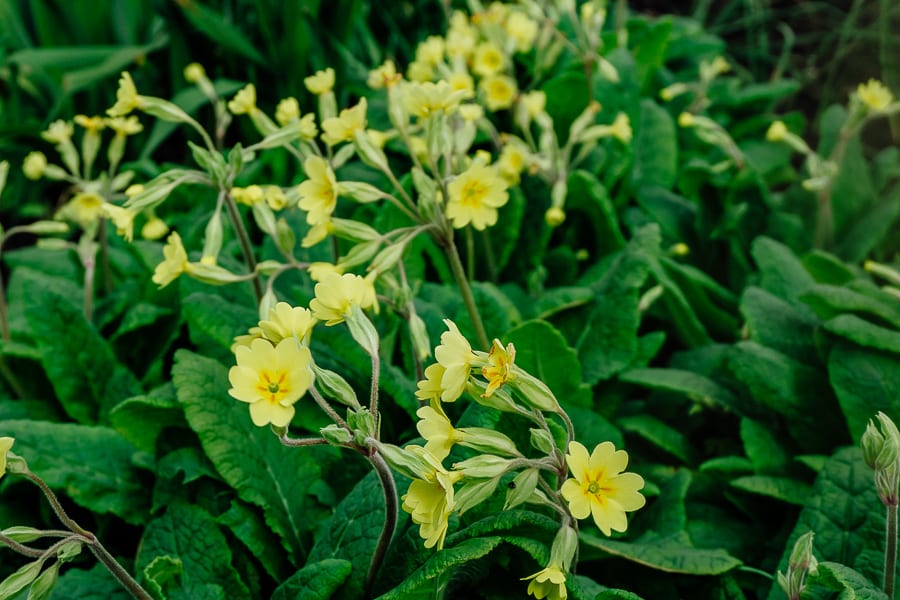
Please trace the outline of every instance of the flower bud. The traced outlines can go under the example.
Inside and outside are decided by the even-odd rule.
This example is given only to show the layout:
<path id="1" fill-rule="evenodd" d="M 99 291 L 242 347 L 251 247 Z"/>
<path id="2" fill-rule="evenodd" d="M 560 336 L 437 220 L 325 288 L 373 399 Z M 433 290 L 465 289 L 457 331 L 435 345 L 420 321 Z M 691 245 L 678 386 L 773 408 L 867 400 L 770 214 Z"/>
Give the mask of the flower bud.
<path id="1" fill-rule="evenodd" d="M 454 511 L 459 513 L 460 515 L 487 499 L 495 492 L 501 478 L 497 476 L 489 479 L 464 480 L 464 484 L 460 488 L 454 495 Z"/>
<path id="2" fill-rule="evenodd" d="M 514 365 L 515 378 L 511 378 L 509 384 L 518 392 L 520 397 L 530 406 L 539 410 L 550 412 L 555 412 L 559 411 L 559 405 L 557 400 L 552 392 L 546 384 L 520 368 Z"/>
<path id="3" fill-rule="evenodd" d="M 456 431 L 461 435 L 460 444 L 478 451 L 488 453 L 494 453 L 507 456 L 520 457 L 522 456 L 515 444 L 508 436 L 500 432 L 485 428 L 471 427 L 469 428 L 461 428 Z"/>
<path id="4" fill-rule="evenodd" d="M 331 445 L 336 446 L 343 446 L 349 443 L 353 438 L 352 434 L 345 428 L 336 424 L 332 424 L 320 429 L 320 433 L 325 440 Z"/>
<path id="5" fill-rule="evenodd" d="M 315 376 L 315 380 L 326 396 L 358 411 L 362 408 L 355 392 L 348 382 L 340 375 L 336 372 L 325 369 L 313 364 L 312 366 Z"/>
<path id="6" fill-rule="evenodd" d="M 408 325 L 413 346 L 417 356 L 421 361 L 431 355 L 431 346 L 425 323 L 417 313 L 410 313 Z"/>
<path id="7" fill-rule="evenodd" d="M 498 456 L 490 455 L 480 455 L 460 462 L 454 463 L 453 468 L 463 473 L 464 477 L 483 478 L 489 478 L 498 477 L 510 469 L 512 465 L 512 461 Z"/>
<path id="8" fill-rule="evenodd" d="M 540 471 L 536 468 L 530 468 L 522 471 L 511 481 L 504 505 L 504 510 L 512 509 L 519 505 L 529 501 L 537 487 L 540 476 Z"/>
<path id="9" fill-rule="evenodd" d="M 533 447 L 542 452 L 548 455 L 553 454 L 556 449 L 556 444 L 550 432 L 545 429 L 532 428 L 529 430 L 530 434 L 530 442 Z"/>

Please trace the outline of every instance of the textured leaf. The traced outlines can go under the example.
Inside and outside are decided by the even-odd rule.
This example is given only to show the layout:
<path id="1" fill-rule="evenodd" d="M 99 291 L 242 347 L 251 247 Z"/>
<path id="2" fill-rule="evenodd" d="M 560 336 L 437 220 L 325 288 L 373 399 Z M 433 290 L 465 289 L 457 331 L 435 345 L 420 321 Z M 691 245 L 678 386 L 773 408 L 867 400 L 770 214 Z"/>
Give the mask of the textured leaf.
<path id="1" fill-rule="evenodd" d="M 828 360 L 828 370 L 829 378 L 837 396 L 852 439 L 859 440 L 864 432 L 869 419 L 873 418 L 879 410 L 896 420 L 900 418 L 900 359 L 896 355 L 864 349 L 848 344 L 839 343 L 833 349 Z"/>
<path id="2" fill-rule="evenodd" d="M 820 318 L 829 319 L 847 313 L 854 313 L 870 317 L 877 317 L 896 328 L 900 328 L 900 310 L 895 299 L 875 286 L 858 289 L 828 285 L 816 285 L 802 296 L 802 300 L 811 307 Z"/>
<path id="3" fill-rule="evenodd" d="M 618 423 L 623 430 L 637 434 L 687 464 L 693 464 L 695 457 L 693 448 L 686 437 L 682 433 L 653 416 L 644 414 L 621 418 Z"/>
<path id="4" fill-rule="evenodd" d="M 239 54 L 259 64 L 264 64 L 266 60 L 253 43 L 247 39 L 236 25 L 226 18 L 224 14 L 209 8 L 198 2 L 191 2 L 180 5 L 184 15 L 193 26 L 212 41 L 216 46 Z"/>
<path id="5" fill-rule="evenodd" d="M 676 130 L 674 121 L 667 111 L 651 100 L 646 98 L 641 101 L 640 119 L 637 125 L 635 138 L 633 143 L 634 153 L 633 180 L 636 187 L 644 185 L 653 185 L 666 189 L 671 189 L 676 181 L 678 150 L 676 140 Z"/>
<path id="6" fill-rule="evenodd" d="M 579 537 L 586 545 L 603 551 L 609 554 L 627 559 L 660 571 L 698 575 L 718 575 L 729 571 L 741 565 L 741 561 L 721 549 L 701 549 L 692 547 L 686 533 L 679 533 L 664 537 L 646 536 L 639 542 L 627 542 L 602 538 L 582 530 Z"/>
<path id="7" fill-rule="evenodd" d="M 839 563 L 828 561 L 823 561 L 818 563 L 815 573 L 811 574 L 806 582 L 811 586 L 822 586 L 832 590 L 842 592 L 839 597 L 840 600 L 888 600 L 888 597 L 882 589 L 864 576 L 851 568 Z"/>
<path id="8" fill-rule="evenodd" d="M 446 542 L 447 546 L 456 546 L 463 540 L 500 534 L 504 536 L 511 535 L 528 535 L 533 538 L 538 537 L 538 532 L 551 541 L 559 526 L 557 521 L 539 513 L 527 510 L 517 509 L 509 509 L 484 518 L 472 523 L 463 529 L 448 536 Z"/>
<path id="9" fill-rule="evenodd" d="M 534 311 L 533 316 L 539 319 L 546 319 L 559 312 L 567 309 L 585 305 L 594 299 L 594 294 L 590 288 L 584 287 L 567 287 L 563 286 L 545 290 L 538 299 Z"/>
<path id="10" fill-rule="evenodd" d="M 309 563 L 279 586 L 272 595 L 271 600 L 329 600 L 346 580 L 352 571 L 352 565 L 349 561 L 340 559 L 325 559 L 314 563 Z"/>
<path id="11" fill-rule="evenodd" d="M 141 571 L 156 558 L 170 556 L 180 559 L 182 566 L 180 590 L 186 594 L 192 594 L 195 587 L 212 584 L 221 588 L 225 598 L 232 599 L 250 598 L 250 593 L 231 564 L 232 554 L 227 540 L 210 515 L 199 507 L 176 503 L 168 507 L 163 516 L 150 522 L 145 529 L 136 561 L 136 569 Z"/>
<path id="12" fill-rule="evenodd" d="M 251 326 L 256 324 L 259 318 L 257 311 L 245 306 L 230 302 L 218 295 L 197 292 L 188 296 L 183 303 L 183 312 L 187 321 L 191 337 L 195 341 L 202 336 L 212 340 L 224 348 L 230 348 L 235 336 L 244 334 Z"/>
<path id="13" fill-rule="evenodd" d="M 186 426 L 182 409 L 177 403 L 174 392 L 174 388 L 169 387 L 158 393 L 130 398 L 118 404 L 110 413 L 110 420 L 113 427 L 126 439 L 140 449 L 151 454 L 155 454 L 156 448 L 156 441 L 163 429 L 175 426 Z"/>
<path id="14" fill-rule="evenodd" d="M 792 358 L 810 364 L 817 364 L 817 352 L 813 337 L 818 321 L 810 311 L 795 305 L 761 288 L 751 286 L 746 288 L 741 298 L 740 310 L 745 319 L 749 339 L 779 351 Z"/>
<path id="15" fill-rule="evenodd" d="M 41 354 L 41 362 L 65 411 L 75 420 L 86 424 L 107 423 L 109 410 L 119 402 L 140 393 L 141 387 L 136 377 L 124 366 L 119 363 L 114 352 L 108 344 L 85 318 L 81 311 L 65 298 L 40 287 L 29 287 L 33 295 L 25 310 L 33 341 Z"/>
<path id="16" fill-rule="evenodd" d="M 692 400 L 706 406 L 717 406 L 733 409 L 738 403 L 736 396 L 727 388 L 707 377 L 688 370 L 665 368 L 641 368 L 627 370 L 618 376 L 620 380 L 626 382 L 644 386 L 653 389 L 658 389 L 682 393 Z"/>
<path id="17" fill-rule="evenodd" d="M 308 531 L 316 523 L 310 512 L 315 508 L 309 497 L 310 487 L 319 477 L 322 468 L 326 467 L 334 451 L 329 448 L 307 448 L 300 452 L 284 447 L 268 429 L 253 425 L 245 404 L 233 400 L 226 394 L 229 387 L 225 368 L 216 361 L 182 350 L 176 353 L 173 377 L 179 401 L 183 406 L 188 423 L 197 434 L 205 452 L 225 481 L 235 489 L 242 500 L 262 507 L 268 525 L 281 536 L 293 559 L 298 560 L 306 554 L 304 539 Z"/>
<path id="18" fill-rule="evenodd" d="M 84 569 L 72 568 L 65 570 L 59 578 L 50 596 L 51 600 L 69 600 L 73 599 L 86 600 L 132 600 L 132 596 L 110 573 L 103 565 L 98 563 L 90 569 Z"/>
<path id="19" fill-rule="evenodd" d="M 594 228 L 594 238 L 598 247 L 597 251 L 600 257 L 620 249 L 626 245 L 626 240 L 621 230 L 616 209 L 605 186 L 600 182 L 594 174 L 581 170 L 577 170 L 569 176 L 567 183 L 568 187 L 566 208 L 570 211 L 583 212 L 587 222 Z"/>
<path id="20" fill-rule="evenodd" d="M 808 483 L 785 477 L 779 477 L 755 475 L 736 478 L 730 482 L 732 486 L 743 491 L 766 496 L 785 502 L 802 506 L 809 497 L 811 488 Z"/>
<path id="21" fill-rule="evenodd" d="M 784 472 L 791 461 L 791 455 L 786 451 L 773 433 L 771 427 L 748 418 L 741 418 L 740 433 L 746 455 L 752 461 L 754 470 L 758 473 L 767 473 L 772 474 Z"/>
<path id="22" fill-rule="evenodd" d="M 852 314 L 845 314 L 826 321 L 823 325 L 824 329 L 834 334 L 842 337 L 859 345 L 900 354 L 900 332 L 884 328 L 873 324 Z"/>
<path id="23" fill-rule="evenodd" d="M 787 301 L 792 304 L 799 305 L 799 300 L 802 294 L 809 290 L 815 283 L 811 276 L 805 269 L 802 263 L 788 247 L 781 243 L 766 237 L 758 237 L 753 243 L 751 250 L 760 272 L 760 287 L 772 294 Z"/>
<path id="24" fill-rule="evenodd" d="M 861 451 L 857 447 L 841 448 L 830 458 L 816 480 L 812 494 L 799 516 L 795 527 L 788 539 L 777 569 L 786 573 L 789 556 L 798 537 L 809 531 L 815 531 L 814 545 L 815 555 L 819 560 L 841 563 L 857 571 L 870 580 L 880 581 L 883 564 L 883 550 L 885 523 L 884 508 L 876 494 L 871 471 L 864 462 Z M 768 600 L 781 600 L 784 596 L 776 582 L 768 593 Z"/>
<path id="25" fill-rule="evenodd" d="M 149 500 L 144 483 L 133 461 L 137 450 L 115 431 L 106 427 L 30 421 L 2 421 L 0 431 L 16 439 L 15 452 L 26 459 L 30 469 L 44 479 L 51 488 L 63 492 L 78 504 L 98 513 L 114 513 L 130 523 L 140 523 L 146 520 Z"/>
<path id="26" fill-rule="evenodd" d="M 216 522 L 229 528 L 237 539 L 241 541 L 275 581 L 281 580 L 286 570 L 286 561 L 283 553 L 272 532 L 266 527 L 265 523 L 258 513 L 245 504 L 238 501 L 232 501 L 229 510 L 216 517 Z"/>

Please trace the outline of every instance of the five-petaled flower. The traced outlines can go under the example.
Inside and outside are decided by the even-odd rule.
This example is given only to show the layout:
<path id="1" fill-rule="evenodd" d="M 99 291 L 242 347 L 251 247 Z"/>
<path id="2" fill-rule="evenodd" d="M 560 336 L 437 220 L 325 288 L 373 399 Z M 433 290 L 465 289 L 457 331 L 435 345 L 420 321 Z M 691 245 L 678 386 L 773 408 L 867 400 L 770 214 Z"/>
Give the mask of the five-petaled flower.
<path id="1" fill-rule="evenodd" d="M 369 276 L 365 278 L 354 274 L 325 273 L 321 281 L 315 285 L 315 298 L 311 300 L 310 307 L 314 317 L 325 322 L 326 327 L 344 322 L 351 315 L 354 305 L 364 310 L 373 306 L 377 312 L 377 301 L 373 281 Z"/>
<path id="2" fill-rule="evenodd" d="M 444 319 L 449 330 L 441 334 L 441 344 L 435 348 L 435 357 L 444 370 L 440 377 L 441 395 L 439 399 L 443 402 L 452 402 L 459 398 L 464 390 L 470 375 L 471 363 L 476 358 L 467 339 L 460 332 L 456 325 L 448 319 Z M 436 368 L 432 373 L 437 374 Z"/>
<path id="3" fill-rule="evenodd" d="M 560 491 L 569 504 L 570 511 L 575 518 L 582 519 L 592 516 L 599 529 L 606 535 L 611 535 L 611 529 L 623 533 L 627 527 L 626 511 L 636 511 L 645 505 L 645 497 L 638 491 L 644 487 L 644 480 L 639 474 L 623 472 L 627 465 L 629 455 L 623 450 L 616 450 L 612 442 L 604 442 L 598 445 L 590 455 L 585 447 L 577 441 L 571 441 L 569 445 L 566 460 L 574 478 L 565 481 Z"/>
<path id="4" fill-rule="evenodd" d="M 475 229 L 482 230 L 496 223 L 498 216 L 498 208 L 506 204 L 508 200 L 507 185 L 495 168 L 475 163 L 447 185 L 448 201 L 446 207 L 446 214 L 455 228 L 461 228 L 471 223 Z"/>
<path id="5" fill-rule="evenodd" d="M 151 280 L 162 288 L 166 286 L 177 278 L 182 273 L 190 269 L 187 255 L 181 239 L 177 232 L 173 232 L 169 237 L 166 244 L 163 249 L 164 259 L 156 268 Z"/>
<path id="6" fill-rule="evenodd" d="M 304 395 L 312 383 L 311 356 L 309 349 L 293 338 L 285 338 L 275 346 L 263 339 L 254 339 L 249 346 L 235 347 L 236 365 L 229 370 L 229 380 L 232 386 L 228 393 L 238 400 L 250 404 L 250 413 L 253 423 L 258 426 L 272 424 L 279 427 L 286 427 L 296 413 L 293 404 Z"/>
<path id="7" fill-rule="evenodd" d="M 567 598 L 567 590 L 565 585 L 566 579 L 566 573 L 558 566 L 552 564 L 542 570 L 530 576 L 522 579 L 531 580 L 528 587 L 527 592 L 539 599 L 547 598 L 549 600 L 563 600 Z"/>

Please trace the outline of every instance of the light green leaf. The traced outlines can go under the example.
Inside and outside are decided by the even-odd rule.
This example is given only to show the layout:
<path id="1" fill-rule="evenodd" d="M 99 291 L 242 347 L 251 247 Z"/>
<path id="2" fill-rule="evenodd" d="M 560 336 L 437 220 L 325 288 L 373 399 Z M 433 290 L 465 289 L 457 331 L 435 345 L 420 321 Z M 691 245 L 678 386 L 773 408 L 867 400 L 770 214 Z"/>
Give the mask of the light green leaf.
<path id="1" fill-rule="evenodd" d="M 211 9 L 198 2 L 191 2 L 178 5 L 184 15 L 190 23 L 219 47 L 239 54 L 259 64 L 266 64 L 266 59 L 251 41 L 247 39 L 237 26 L 225 17 L 224 13 Z"/>
<path id="2" fill-rule="evenodd" d="M 352 570 L 352 564 L 347 560 L 331 558 L 308 564 L 281 584 L 272 595 L 271 600 L 330 600 L 348 578 Z"/>

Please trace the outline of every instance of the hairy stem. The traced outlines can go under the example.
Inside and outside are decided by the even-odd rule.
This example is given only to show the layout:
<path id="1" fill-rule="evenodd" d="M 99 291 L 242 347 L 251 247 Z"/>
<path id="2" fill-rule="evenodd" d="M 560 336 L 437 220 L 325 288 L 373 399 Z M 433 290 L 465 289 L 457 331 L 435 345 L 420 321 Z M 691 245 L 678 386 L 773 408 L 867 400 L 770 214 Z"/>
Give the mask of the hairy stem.
<path id="1" fill-rule="evenodd" d="M 248 268 L 251 273 L 254 273 L 256 269 L 256 261 L 253 253 L 253 249 L 246 229 L 242 220 L 235 201 L 230 193 L 224 190 L 220 193 L 224 195 L 224 201 L 227 212 L 232 225 L 236 233 Z M 261 302 L 263 295 L 262 287 L 258 274 L 252 280 L 252 282 L 257 303 Z"/>
<path id="2" fill-rule="evenodd" d="M 385 557 L 398 521 L 398 498 L 396 486 L 393 476 L 386 462 L 376 451 L 368 457 L 379 479 L 384 493 L 385 507 L 385 524 L 377 543 L 366 578 L 364 597 L 370 597 L 376 577 Z"/>
<path id="3" fill-rule="evenodd" d="M 352 433 L 354 433 L 352 429 L 347 423 L 328 403 L 315 386 L 310 386 L 309 391 L 317 404 L 334 422 Z"/>
<path id="4" fill-rule="evenodd" d="M 897 554 L 898 530 L 898 505 L 895 503 L 891 503 L 886 506 L 886 536 L 883 589 L 889 600 L 894 598 L 895 577 Z"/>

